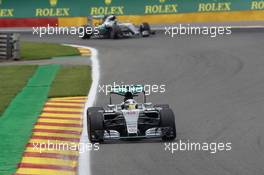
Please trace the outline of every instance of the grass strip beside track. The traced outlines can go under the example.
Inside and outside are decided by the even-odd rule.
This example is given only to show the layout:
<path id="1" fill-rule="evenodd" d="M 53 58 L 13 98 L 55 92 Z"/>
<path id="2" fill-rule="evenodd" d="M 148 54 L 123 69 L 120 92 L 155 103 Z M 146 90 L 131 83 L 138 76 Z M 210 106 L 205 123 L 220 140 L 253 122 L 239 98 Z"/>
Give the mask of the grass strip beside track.
<path id="1" fill-rule="evenodd" d="M 20 161 L 25 147 L 31 135 L 34 124 L 36 122 L 46 100 L 48 95 L 50 86 L 57 72 L 60 67 L 59 65 L 46 65 L 44 66 L 39 66 L 32 78 L 31 78 L 27 84 L 22 90 L 12 101 L 9 106 L 5 111 L 0 119 L 0 139 L 1 137 L 0 146 L 1 153 L 0 160 L 0 175 L 11 175 L 16 171 L 17 165 Z"/>
<path id="2" fill-rule="evenodd" d="M 61 45 L 59 44 L 49 43 L 29 42 L 24 41 L 24 42 L 21 43 L 21 59 L 24 60 L 34 60 L 45 59 L 49 59 L 53 57 L 70 56 L 76 56 L 80 55 L 78 49 L 73 47 Z"/>
<path id="3" fill-rule="evenodd" d="M 90 88 L 91 82 L 91 70 L 90 66 L 65 66 L 60 69 L 54 81 L 50 90 L 49 97 L 58 97 L 77 96 L 86 96 Z"/>
<path id="4" fill-rule="evenodd" d="M 21 66 L 9 66 L 1 67 L 0 70 L 0 117 L 8 105 L 15 96 L 26 84 L 29 78 L 33 75 L 35 70 L 36 70 L 37 66 L 32 66 L 25 65 Z"/>

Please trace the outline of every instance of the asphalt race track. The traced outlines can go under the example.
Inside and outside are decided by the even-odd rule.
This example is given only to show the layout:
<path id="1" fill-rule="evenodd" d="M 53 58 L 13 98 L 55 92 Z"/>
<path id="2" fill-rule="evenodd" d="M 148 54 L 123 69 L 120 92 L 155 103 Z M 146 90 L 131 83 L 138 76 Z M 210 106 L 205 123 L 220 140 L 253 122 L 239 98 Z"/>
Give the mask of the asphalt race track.
<path id="1" fill-rule="evenodd" d="M 158 175 L 162 174 L 171 175 L 257 175 L 264 174 L 264 126 L 264 32 L 254 32 L 242 32 L 234 33 L 230 36 L 226 36 L 213 39 L 205 36 L 184 36 L 172 39 L 162 33 L 150 38 L 136 39 L 108 40 L 82 40 L 75 37 L 53 36 L 40 39 L 36 36 L 25 35 L 21 37 L 28 40 L 49 41 L 54 42 L 87 45 L 98 49 L 101 71 L 101 78 L 100 85 L 110 84 L 114 82 L 127 84 L 136 83 L 166 85 L 166 92 L 152 94 L 148 99 L 154 103 L 168 103 L 175 112 L 178 136 L 178 140 L 196 142 L 232 142 L 232 151 L 223 151 L 213 154 L 207 151 L 176 151 L 172 154 L 165 150 L 164 143 L 157 141 L 151 141 L 107 143 L 100 146 L 100 152 L 90 152 L 91 171 L 93 175 Z M 100 92 L 97 101 L 98 106 L 107 104 L 109 98 Z"/>

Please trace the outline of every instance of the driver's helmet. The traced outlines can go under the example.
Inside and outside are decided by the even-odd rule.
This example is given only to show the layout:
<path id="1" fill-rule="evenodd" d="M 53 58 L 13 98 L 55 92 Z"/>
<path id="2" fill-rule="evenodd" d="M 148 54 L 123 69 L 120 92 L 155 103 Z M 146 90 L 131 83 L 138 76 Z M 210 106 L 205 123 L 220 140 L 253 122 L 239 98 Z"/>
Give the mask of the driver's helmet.
<path id="1" fill-rule="evenodd" d="M 116 20 L 116 16 L 114 15 L 109 15 L 106 19 L 106 21 L 115 21 Z"/>
<path id="2" fill-rule="evenodd" d="M 136 101 L 133 99 L 129 99 L 125 101 L 124 104 L 124 108 L 128 110 L 131 110 L 136 109 L 137 105 Z"/>

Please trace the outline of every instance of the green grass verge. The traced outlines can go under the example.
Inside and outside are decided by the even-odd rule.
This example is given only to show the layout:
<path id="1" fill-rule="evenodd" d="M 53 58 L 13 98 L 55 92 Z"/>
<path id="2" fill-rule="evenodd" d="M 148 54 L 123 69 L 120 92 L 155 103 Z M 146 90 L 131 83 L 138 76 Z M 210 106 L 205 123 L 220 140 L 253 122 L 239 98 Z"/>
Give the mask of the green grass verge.
<path id="1" fill-rule="evenodd" d="M 0 100 L 0 118 L 5 109 L 11 101 L 16 95 L 25 85 L 28 80 L 33 74 L 37 67 L 38 66 L 3 66 L 5 67 L 0 67 Z"/>
<path id="2" fill-rule="evenodd" d="M 63 68 L 62 66 L 56 77 L 53 83 L 49 93 L 49 97 L 56 97 L 77 96 L 86 96 L 90 88 L 91 82 L 91 70 L 90 66 L 64 66 Z"/>
<path id="3" fill-rule="evenodd" d="M 50 87 L 55 76 L 60 67 L 59 65 L 44 65 L 38 67 L 34 74 L 20 92 L 16 96 L 9 105 L 5 111 L 0 119 L 0 154 L 1 152 L 0 161 L 0 175 L 10 175 L 15 173 L 17 166 L 20 161 L 24 151 L 25 145 L 27 144 L 30 137 L 32 133 L 32 129 L 35 123 L 36 122 L 45 102 L 47 99 Z"/>
<path id="4" fill-rule="evenodd" d="M 80 54 L 77 48 L 75 48 L 68 46 L 63 46 L 59 44 L 46 43 L 32 42 L 27 42 L 23 41 L 25 42 L 21 42 L 21 59 L 24 60 L 31 60 L 48 59 L 52 57 L 69 56 L 71 56 L 80 55 Z"/>

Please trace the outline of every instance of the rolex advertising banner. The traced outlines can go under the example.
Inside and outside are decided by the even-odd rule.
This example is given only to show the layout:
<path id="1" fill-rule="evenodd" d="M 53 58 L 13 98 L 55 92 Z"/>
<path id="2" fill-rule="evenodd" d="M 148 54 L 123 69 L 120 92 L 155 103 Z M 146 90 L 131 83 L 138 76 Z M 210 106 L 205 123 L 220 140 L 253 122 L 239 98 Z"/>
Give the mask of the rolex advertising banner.
<path id="1" fill-rule="evenodd" d="M 108 14 L 125 15 L 149 15 L 166 14 L 189 13 L 218 12 L 222 12 L 250 10 L 264 10 L 264 0 L 0 0 L 0 18 L 31 18 L 64 17 L 75 17 L 80 16 L 101 15 Z"/>

